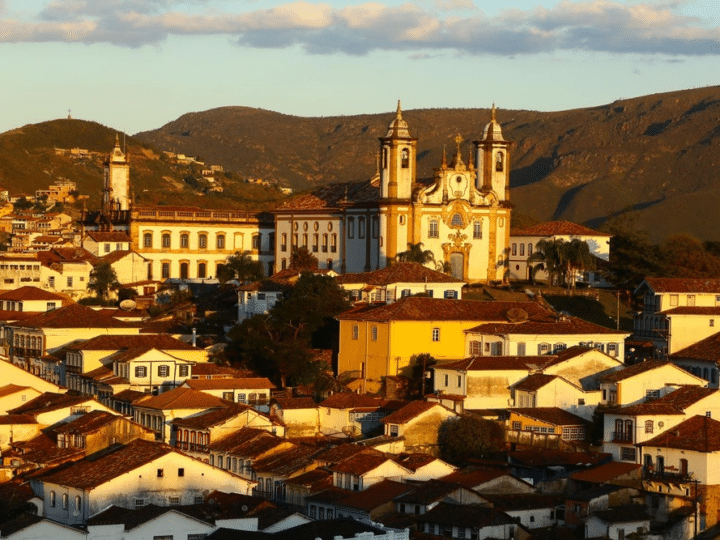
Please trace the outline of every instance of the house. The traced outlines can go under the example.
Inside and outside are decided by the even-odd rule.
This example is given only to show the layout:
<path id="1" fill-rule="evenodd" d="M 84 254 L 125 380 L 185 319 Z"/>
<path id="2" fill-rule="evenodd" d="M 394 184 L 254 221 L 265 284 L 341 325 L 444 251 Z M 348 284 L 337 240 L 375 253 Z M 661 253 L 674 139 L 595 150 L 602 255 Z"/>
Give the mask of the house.
<path id="1" fill-rule="evenodd" d="M 59 385 L 35 375 L 8 361 L 0 359 L 0 379 L 4 381 L 9 381 L 18 386 L 25 386 L 41 392 L 50 392 L 65 393 L 67 389 Z"/>
<path id="2" fill-rule="evenodd" d="M 81 461 L 51 470 L 36 479 L 37 493 L 43 497 L 44 517 L 69 525 L 84 524 L 89 517 L 112 505 L 130 509 L 152 504 L 167 506 L 202 502 L 204 496 L 213 489 L 223 489 L 229 492 L 249 493 L 252 482 L 184 455 L 165 444 L 136 439 L 128 444 L 110 449 L 104 453 L 87 457 Z"/>
<path id="3" fill-rule="evenodd" d="M 246 427 L 238 430 L 231 434 L 208 444 L 209 462 L 213 465 L 229 470 L 248 479 L 253 479 L 253 464 L 257 461 L 294 447 L 294 444 L 262 429 L 250 428 Z"/>
<path id="4" fill-rule="evenodd" d="M 413 490 L 394 499 L 396 512 L 403 514 L 422 515 L 444 501 L 456 504 L 477 504 L 490 506 L 487 498 L 466 487 L 448 482 L 436 480 L 428 480 L 416 486 Z"/>
<path id="5" fill-rule="evenodd" d="M 291 445 L 293 446 L 269 454 L 251 461 L 250 470 L 253 480 L 257 482 L 254 492 L 255 495 L 264 497 L 272 500 L 285 501 L 286 497 L 285 488 L 285 482 L 292 478 L 316 469 L 319 464 L 312 458 L 322 450 L 318 447 L 303 445 Z M 230 467 L 229 460 L 225 459 L 226 467 Z"/>
<path id="6" fill-rule="evenodd" d="M 384 436 L 403 438 L 405 450 L 409 452 L 421 452 L 433 455 L 439 455 L 438 435 L 443 423 L 459 418 L 456 413 L 440 404 L 427 401 L 412 401 L 383 419 L 382 421 L 385 427 Z"/>
<path id="7" fill-rule="evenodd" d="M 319 432 L 319 409 L 318 405 L 312 398 L 306 397 L 301 397 L 291 398 L 273 398 L 270 403 L 270 416 L 278 419 L 285 427 L 286 436 L 290 437 L 313 436 Z"/>
<path id="8" fill-rule="evenodd" d="M 39 396 L 42 392 L 28 386 L 22 386 L 14 384 L 9 384 L 0 388 L 0 415 L 5 414 L 10 410 L 20 406 L 25 403 Z"/>
<path id="9" fill-rule="evenodd" d="M 139 425 L 132 421 L 117 415 L 103 411 L 92 411 L 78 417 L 74 420 L 53 429 L 57 440 L 58 448 L 76 448 L 84 450 L 88 455 L 104 449 L 114 444 L 124 444 L 136 439 L 155 440 L 154 433 L 150 430 Z"/>
<path id="10" fill-rule="evenodd" d="M 590 422 L 583 418 L 556 407 L 535 407 L 533 408 L 513 408 L 509 410 L 509 418 L 507 422 L 508 429 L 515 433 L 511 435 L 518 438 L 517 442 L 523 441 L 522 432 L 529 432 L 533 434 L 550 435 L 556 435 L 564 441 L 586 441 Z"/>
<path id="11" fill-rule="evenodd" d="M 564 485 L 565 480 L 575 472 L 609 462 L 613 457 L 609 454 L 581 451 L 569 451 L 543 448 L 541 452 L 537 449 L 514 451 L 508 452 L 509 469 L 514 477 L 525 480 L 535 486 L 543 486 L 548 483 L 551 489 Z"/>
<path id="12" fill-rule="evenodd" d="M 457 470 L 458 468 L 440 459 L 425 453 L 401 453 L 396 457 L 396 461 L 404 467 L 411 470 L 413 474 L 405 478 L 409 481 L 426 481 L 443 477 Z"/>
<path id="13" fill-rule="evenodd" d="M 615 507 L 605 510 L 598 510 L 589 515 L 585 520 L 586 538 L 605 538 L 609 540 L 624 540 L 627 534 L 632 533 L 643 535 L 650 531 L 650 516 L 645 505 L 634 504 L 621 507 Z"/>
<path id="14" fill-rule="evenodd" d="M 339 275 L 335 279 L 338 284 L 349 293 L 350 300 L 354 302 L 361 302 L 369 304 L 388 303 L 407 296 L 426 295 L 431 298 L 439 298 L 462 299 L 462 290 L 466 283 L 447 274 L 433 270 L 417 263 L 409 262 L 397 262 L 382 269 L 361 273 L 347 273 Z"/>
<path id="15" fill-rule="evenodd" d="M 322 401 L 319 405 L 320 434 L 331 437 L 347 437 L 366 436 L 375 431 L 382 432 L 382 419 L 393 411 L 398 409 L 406 403 L 385 400 L 380 398 L 351 393 L 336 393 Z"/>
<path id="16" fill-rule="evenodd" d="M 32 415 L 16 414 L 4 414 L 0 416 L 0 452 L 7 450 L 13 442 L 20 441 L 26 441 L 36 436 L 41 431 L 37 421 Z"/>
<path id="17" fill-rule="evenodd" d="M 540 373 L 535 373 L 510 386 L 512 403 L 519 408 L 529 407 L 557 408 L 576 411 L 580 407 L 585 411 L 584 418 L 589 419 L 592 415 L 593 405 L 599 404 L 600 392 L 593 392 L 586 400 L 586 393 L 580 388 L 559 376 Z"/>
<path id="18" fill-rule="evenodd" d="M 511 475 L 507 466 L 500 468 L 494 468 L 474 467 L 461 469 L 438 479 L 441 481 L 461 485 L 483 495 L 495 493 L 531 493 L 535 491 L 532 485 L 515 476 Z"/>
<path id="19" fill-rule="evenodd" d="M 334 487 L 319 493 L 306 497 L 307 513 L 312 519 L 328 519 L 334 517 L 348 517 L 361 521 L 376 520 L 381 516 L 392 512 L 395 508 L 394 499 L 414 489 L 412 485 L 388 479 L 383 479 L 364 490 L 358 491 L 343 489 Z"/>
<path id="20" fill-rule="evenodd" d="M 11 540 L 23 540 L 47 538 L 60 538 L 70 540 L 88 540 L 87 532 L 75 527 L 56 522 L 54 520 L 45 518 L 39 515 L 23 514 L 16 518 L 0 525 L 0 538 Z"/>
<path id="21" fill-rule="evenodd" d="M 277 426 L 266 416 L 258 412 L 248 405 L 239 403 L 226 407 L 213 409 L 188 417 L 176 419 L 172 423 L 172 430 L 174 434 L 174 447 L 192 456 L 205 461 L 208 457 L 212 443 L 232 434 L 243 428 L 261 429 L 275 434 L 279 427 L 282 435 L 282 426 Z"/>
<path id="22" fill-rule="evenodd" d="M 385 479 L 400 481 L 404 478 L 412 475 L 413 471 L 384 455 L 362 453 L 329 467 L 333 474 L 333 485 L 339 488 L 356 491 L 362 491 Z"/>
<path id="23" fill-rule="evenodd" d="M 720 331 L 698 341 L 691 345 L 673 353 L 668 357 L 671 362 L 698 377 L 704 379 L 709 387 L 716 388 L 719 386 L 720 376 Z"/>
<path id="24" fill-rule="evenodd" d="M 661 497 L 673 499 L 665 503 L 670 508 L 688 505 L 692 499 L 698 500 L 700 504 L 699 513 L 705 516 L 705 525 L 709 527 L 717 524 L 720 506 L 717 495 L 720 491 L 720 421 L 704 415 L 695 415 L 679 423 L 650 439 L 638 444 L 638 452 L 642 455 L 643 471 L 643 488 L 648 492 Z"/>
<path id="25" fill-rule="evenodd" d="M 224 408 L 229 406 L 233 403 L 199 391 L 183 387 L 179 387 L 169 391 L 134 404 L 134 421 L 154 431 L 157 440 L 169 443 L 173 435 L 171 428 L 175 419 L 193 416 L 211 409 Z"/>
<path id="26" fill-rule="evenodd" d="M 706 381 L 693 375 L 673 364 L 665 361 L 656 360 L 638 363 L 623 369 L 604 374 L 600 379 L 600 386 L 602 394 L 602 404 L 610 406 L 624 406 L 642 403 L 648 399 L 653 399 L 664 396 L 681 385 L 685 385 L 702 387 L 706 385 Z"/>
<path id="27" fill-rule="evenodd" d="M 87 231 L 81 242 L 82 247 L 97 257 L 101 257 L 116 251 L 129 251 L 133 239 L 125 231 Z"/>
<path id="28" fill-rule="evenodd" d="M 269 412 L 270 391 L 277 387 L 268 379 L 263 377 L 255 377 L 253 378 L 236 378 L 204 379 L 187 379 L 182 386 L 230 401 L 248 404 L 262 412 Z"/>
<path id="29" fill-rule="evenodd" d="M 579 491 L 590 489 L 605 484 L 638 486 L 642 479 L 642 466 L 639 464 L 614 461 L 585 470 L 583 470 L 573 473 L 571 477 L 574 490 Z"/>
<path id="30" fill-rule="evenodd" d="M 537 252 L 537 243 L 542 240 L 546 241 L 561 240 L 567 242 L 577 239 L 585 242 L 588 246 L 591 254 L 600 260 L 609 261 L 610 243 L 612 235 L 590 229 L 581 225 L 566 221 L 552 221 L 531 226 L 521 230 L 511 230 L 510 239 L 509 267 L 510 279 L 531 281 L 535 279 L 547 282 L 548 274 L 541 261 L 528 262 L 528 258 Z M 604 282 L 593 272 L 588 272 L 578 276 L 578 282 L 584 282 L 596 287 Z"/>
<path id="31" fill-rule="evenodd" d="M 137 283 L 143 280 L 152 280 L 151 264 L 150 260 L 133 250 L 116 250 L 98 257 L 94 265 L 96 269 L 99 265 L 108 264 L 115 272 L 117 280 L 121 288 L 127 284 L 132 284 Z M 115 295 L 115 290 L 110 293 Z"/>
<path id="32" fill-rule="evenodd" d="M 651 346 L 648 353 L 651 358 L 663 358 L 715 333 L 714 326 L 718 311 L 712 308 L 720 307 L 720 279 L 660 278 L 647 278 L 634 290 L 634 296 L 642 300 L 642 309 L 634 318 L 633 342 L 640 344 L 647 341 Z M 670 323 L 676 326 L 670 335 Z"/>
<path id="33" fill-rule="evenodd" d="M 533 493 L 531 494 L 499 494 L 485 495 L 487 501 L 491 503 L 493 508 L 501 510 L 511 517 L 515 519 L 523 526 L 529 529 L 548 527 L 560 524 L 564 521 L 558 514 L 562 514 L 562 510 L 565 500 L 563 496 Z"/>
<path id="34" fill-rule="evenodd" d="M 17 289 L 0 292 L 0 309 L 7 311 L 28 312 L 39 314 L 46 311 L 51 311 L 60 307 L 73 303 L 71 300 L 64 296 L 33 286 L 23 286 Z"/>
<path id="35" fill-rule="evenodd" d="M 615 507 L 622 507 L 633 503 L 637 498 L 640 493 L 638 489 L 627 487 L 604 484 L 604 485 L 590 489 L 572 493 L 566 496 L 565 507 L 565 523 L 571 525 L 579 525 L 585 522 L 587 517 L 598 511 L 605 511 Z"/>
<path id="36" fill-rule="evenodd" d="M 537 302 L 483 302 L 421 297 L 405 297 L 391 304 L 360 306 L 336 316 L 340 323 L 340 338 L 338 361 L 338 376 L 350 375 L 363 380 L 364 391 L 376 391 L 382 387 L 382 378 L 389 376 L 406 375 L 412 369 L 413 357 L 426 352 L 440 362 L 467 357 L 463 336 L 465 331 L 477 326 L 480 322 L 495 322 L 506 321 L 520 310 L 525 313 L 549 313 L 549 308 Z"/>
<path id="37" fill-rule="evenodd" d="M 606 411 L 604 417 L 603 452 L 612 453 L 614 460 L 639 463 L 638 448 L 643 446 L 644 442 L 655 437 L 658 433 L 662 434 L 688 418 L 697 415 L 720 418 L 720 390 L 693 386 L 682 386 L 660 398 L 646 402 Z"/>
<path id="38" fill-rule="evenodd" d="M 187 505 L 170 507 L 148 504 L 139 508 L 130 509 L 113 505 L 90 517 L 87 521 L 87 540 L 91 538 L 100 538 L 134 540 L 142 540 L 148 538 L 166 537 L 195 539 L 204 538 L 216 529 L 215 521 L 209 512 L 204 512 L 200 505 Z"/>
<path id="39" fill-rule="evenodd" d="M 317 468 L 289 479 L 284 482 L 285 488 L 285 502 L 290 505 L 306 508 L 306 498 L 311 495 L 318 493 L 332 487 L 333 477 L 333 473 L 325 468 Z"/>
<path id="40" fill-rule="evenodd" d="M 42 427 L 51 426 L 61 422 L 69 422 L 84 414 L 94 411 L 101 411 L 112 413 L 110 409 L 90 397 L 47 392 L 10 411 L 7 414 L 22 414 L 32 416 Z"/>
<path id="41" fill-rule="evenodd" d="M 418 531 L 428 534 L 450 538 L 473 538 L 476 533 L 478 538 L 491 538 L 507 540 L 514 539 L 522 540 L 530 537 L 530 532 L 513 518 L 501 510 L 473 504 L 454 504 L 441 502 L 430 510 L 417 518 Z"/>

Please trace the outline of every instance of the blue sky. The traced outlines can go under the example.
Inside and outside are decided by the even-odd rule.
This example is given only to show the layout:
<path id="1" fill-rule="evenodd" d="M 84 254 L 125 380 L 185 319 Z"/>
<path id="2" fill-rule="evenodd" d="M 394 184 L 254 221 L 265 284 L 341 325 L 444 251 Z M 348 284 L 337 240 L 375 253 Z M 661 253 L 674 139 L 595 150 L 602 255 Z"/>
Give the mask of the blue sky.
<path id="1" fill-rule="evenodd" d="M 416 2 L 275 2 L 267 0 L 199 0 L 192 2 L 161 0 L 0 0 L 0 61 L 2 66 L 0 131 L 68 115 L 98 122 L 130 133 L 157 128 L 185 113 L 230 105 L 257 107 L 300 116 L 326 116 L 393 111 L 398 98 L 406 109 L 436 107 L 489 107 L 494 100 L 500 109 L 559 110 L 599 105 L 623 98 L 720 83 L 720 1 L 636 1 L 589 0 L 541 1 L 510 0 L 505 4 L 466 0 L 431 0 Z"/>

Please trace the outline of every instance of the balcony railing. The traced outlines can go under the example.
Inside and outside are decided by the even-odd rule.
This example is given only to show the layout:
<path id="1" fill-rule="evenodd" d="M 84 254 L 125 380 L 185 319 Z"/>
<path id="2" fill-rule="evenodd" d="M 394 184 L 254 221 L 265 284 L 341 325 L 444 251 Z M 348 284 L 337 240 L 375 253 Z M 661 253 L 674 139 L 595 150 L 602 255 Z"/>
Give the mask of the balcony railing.
<path id="1" fill-rule="evenodd" d="M 209 453 L 209 449 L 206 445 L 202 445 L 195 443 L 190 443 L 186 441 L 176 441 L 175 447 L 181 450 L 186 451 L 202 453 Z"/>
<path id="2" fill-rule="evenodd" d="M 624 431 L 618 432 L 612 432 L 612 441 L 615 442 L 634 443 L 633 437 L 633 433 Z"/>
<path id="3" fill-rule="evenodd" d="M 643 479 L 650 481 L 660 481 L 678 483 L 685 483 L 693 481 L 689 472 L 675 471 L 666 469 L 662 470 L 657 470 L 646 467 L 643 468 Z"/>

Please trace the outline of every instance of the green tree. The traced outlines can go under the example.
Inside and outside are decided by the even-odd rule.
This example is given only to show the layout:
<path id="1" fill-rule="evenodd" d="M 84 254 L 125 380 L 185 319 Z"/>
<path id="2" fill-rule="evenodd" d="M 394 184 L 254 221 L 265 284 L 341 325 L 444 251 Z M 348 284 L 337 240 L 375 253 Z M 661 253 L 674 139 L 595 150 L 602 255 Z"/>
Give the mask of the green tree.
<path id="1" fill-rule="evenodd" d="M 258 315 L 244 321 L 230 331 L 231 342 L 225 352 L 234 363 L 243 364 L 276 381 L 282 386 L 307 383 L 316 380 L 327 366 L 312 360 L 313 339 L 320 335 L 336 334 L 337 322 L 333 317 L 350 307 L 345 293 L 331 277 L 304 272 L 293 287 L 266 315 Z M 328 327 L 334 328 L 335 332 L 327 332 Z"/>
<path id="2" fill-rule="evenodd" d="M 548 274 L 548 285 L 553 284 L 556 277 L 558 284 L 562 283 L 564 279 L 565 264 L 564 241 L 561 239 L 552 239 L 546 240 L 544 239 L 537 242 L 536 247 L 536 251 L 528 257 L 527 262 L 532 268 L 531 273 L 531 277 L 533 281 L 535 275 L 543 266 Z M 543 265 L 532 265 L 533 262 L 541 262 Z"/>
<path id="3" fill-rule="evenodd" d="M 666 265 L 666 275 L 673 277 L 700 278 L 716 278 L 720 273 L 720 259 L 705 247 L 701 241 L 688 234 L 671 235 L 661 246 L 662 259 Z"/>
<path id="4" fill-rule="evenodd" d="M 298 270 L 313 270 L 318 268 L 319 262 L 316 256 L 313 255 L 306 247 L 302 246 L 293 250 L 291 255 L 289 267 Z"/>
<path id="5" fill-rule="evenodd" d="M 88 288 L 96 292 L 97 296 L 101 298 L 106 298 L 109 290 L 118 286 L 117 276 L 115 271 L 109 263 L 103 262 L 93 269 L 90 274 L 90 280 L 88 284 Z"/>
<path id="6" fill-rule="evenodd" d="M 34 207 L 34 203 L 29 200 L 24 196 L 22 196 L 12 204 L 15 211 L 19 211 L 28 210 Z"/>
<path id="7" fill-rule="evenodd" d="M 223 283 L 230 280 L 237 279 L 241 283 L 256 281 L 262 279 L 264 275 L 262 264 L 259 261 L 253 260 L 249 252 L 246 251 L 242 253 L 237 252 L 233 255 L 227 257 L 225 264 L 218 270 L 218 279 Z"/>
<path id="8" fill-rule="evenodd" d="M 443 459 L 453 462 L 462 462 L 470 458 L 489 458 L 492 454 L 502 451 L 505 446 L 505 437 L 504 428 L 498 423 L 475 416 L 469 415 L 464 415 L 459 418 L 453 418 L 446 420 L 441 426 L 438 440 Z"/>
<path id="9" fill-rule="evenodd" d="M 398 253 L 396 256 L 397 261 L 402 262 L 413 262 L 424 265 L 430 262 L 435 262 L 435 258 L 433 252 L 430 250 L 423 250 L 424 244 L 421 242 L 417 243 L 408 243 L 408 250 Z"/>
<path id="10" fill-rule="evenodd" d="M 422 399 L 427 392 L 431 392 L 432 389 L 428 379 L 425 378 L 425 373 L 429 368 L 437 363 L 436 359 L 428 353 L 417 354 L 412 356 L 410 364 L 412 368 L 410 372 L 409 389 L 412 394 L 417 396 Z"/>
<path id="11" fill-rule="evenodd" d="M 562 247 L 565 257 L 566 275 L 570 277 L 570 284 L 573 290 L 576 286 L 576 278 L 578 274 L 588 270 L 592 270 L 595 268 L 596 258 L 590 251 L 588 243 L 579 239 L 573 239 L 569 242 L 565 243 Z"/>

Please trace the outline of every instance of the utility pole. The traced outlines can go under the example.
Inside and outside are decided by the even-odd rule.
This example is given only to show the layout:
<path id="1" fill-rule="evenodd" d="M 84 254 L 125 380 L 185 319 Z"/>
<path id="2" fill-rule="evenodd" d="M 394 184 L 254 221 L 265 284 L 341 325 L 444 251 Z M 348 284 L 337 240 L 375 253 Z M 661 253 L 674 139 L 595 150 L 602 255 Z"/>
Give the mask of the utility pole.
<path id="1" fill-rule="evenodd" d="M 620 291 L 618 288 L 617 294 L 617 298 L 616 317 L 616 329 L 620 331 Z"/>

